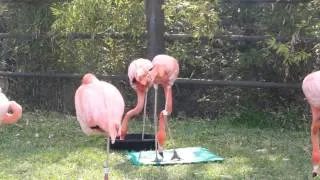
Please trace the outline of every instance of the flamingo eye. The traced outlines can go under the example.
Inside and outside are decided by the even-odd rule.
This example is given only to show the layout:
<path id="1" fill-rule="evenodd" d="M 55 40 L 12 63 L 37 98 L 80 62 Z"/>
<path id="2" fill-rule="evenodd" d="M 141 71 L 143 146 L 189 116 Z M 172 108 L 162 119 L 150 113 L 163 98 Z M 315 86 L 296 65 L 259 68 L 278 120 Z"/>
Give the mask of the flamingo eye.
<path id="1" fill-rule="evenodd" d="M 137 82 L 136 78 L 133 78 L 132 82 L 133 84 Z"/>

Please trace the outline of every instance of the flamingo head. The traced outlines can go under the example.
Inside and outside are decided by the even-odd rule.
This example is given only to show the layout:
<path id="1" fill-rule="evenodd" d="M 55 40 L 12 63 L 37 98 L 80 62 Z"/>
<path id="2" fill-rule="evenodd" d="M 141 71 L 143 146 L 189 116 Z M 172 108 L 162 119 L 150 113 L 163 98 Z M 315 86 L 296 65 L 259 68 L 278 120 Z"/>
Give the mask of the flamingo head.
<path id="1" fill-rule="evenodd" d="M 88 73 L 84 75 L 82 79 L 82 84 L 89 84 L 97 80 L 98 80 L 95 75 L 92 74 L 92 73 Z"/>
<path id="2" fill-rule="evenodd" d="M 154 65 L 154 66 L 149 72 L 149 73 L 151 80 L 152 83 L 157 84 L 160 82 L 158 81 L 163 81 L 166 77 L 166 72 L 165 68 L 161 65 L 157 64 L 158 65 Z"/>
<path id="3" fill-rule="evenodd" d="M 141 68 L 142 69 L 139 69 L 137 70 L 135 80 L 141 84 L 141 85 L 146 86 L 150 86 L 151 82 L 151 80 L 150 76 L 148 72 L 148 70 L 145 70 Z"/>

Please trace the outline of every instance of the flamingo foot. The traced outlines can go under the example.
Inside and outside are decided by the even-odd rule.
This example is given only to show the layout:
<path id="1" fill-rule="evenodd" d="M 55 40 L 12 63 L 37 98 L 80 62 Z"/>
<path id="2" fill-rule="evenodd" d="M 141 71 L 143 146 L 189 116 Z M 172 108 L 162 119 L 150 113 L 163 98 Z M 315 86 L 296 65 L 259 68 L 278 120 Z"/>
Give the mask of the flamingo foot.
<path id="1" fill-rule="evenodd" d="M 163 159 L 164 156 L 163 152 L 159 152 L 160 155 Z"/>
<path id="2" fill-rule="evenodd" d="M 315 165 L 313 166 L 312 177 L 316 177 L 317 176 L 319 172 L 318 173 L 319 169 L 319 165 Z"/>
<path id="3" fill-rule="evenodd" d="M 316 177 L 318 174 L 315 172 L 313 172 L 312 175 L 312 177 Z"/>
<path id="4" fill-rule="evenodd" d="M 154 161 L 154 162 L 159 163 L 163 160 L 161 158 L 160 160 L 157 156 Z"/>
<path id="5" fill-rule="evenodd" d="M 181 159 L 178 154 L 176 150 L 174 148 L 174 152 L 172 157 L 171 160 L 177 160 L 177 161 L 181 160 Z"/>
<path id="6" fill-rule="evenodd" d="M 158 145 L 158 151 L 161 157 L 164 158 L 163 150 L 164 148 L 160 145 Z"/>
<path id="7" fill-rule="evenodd" d="M 158 147 L 155 151 L 156 153 L 156 157 L 154 161 L 155 162 L 159 163 L 160 162 L 163 160 L 163 156 L 164 156 L 163 153 L 163 147 L 159 144 L 158 143 Z M 158 157 L 157 153 L 160 153 L 158 154 L 162 157 L 160 160 Z"/>

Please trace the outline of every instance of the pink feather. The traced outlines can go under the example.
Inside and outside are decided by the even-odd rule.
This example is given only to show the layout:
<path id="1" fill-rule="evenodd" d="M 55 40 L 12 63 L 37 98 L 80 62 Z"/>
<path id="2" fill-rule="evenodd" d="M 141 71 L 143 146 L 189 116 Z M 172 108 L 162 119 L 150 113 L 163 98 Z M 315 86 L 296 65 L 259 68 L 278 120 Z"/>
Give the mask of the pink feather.
<path id="1" fill-rule="evenodd" d="M 82 130 L 85 134 L 89 135 L 108 134 L 111 138 L 112 143 L 114 143 L 116 138 L 119 134 L 120 126 L 125 104 L 123 98 L 121 94 L 117 88 L 111 84 L 103 81 L 99 81 L 94 75 L 90 74 L 86 74 L 83 79 L 83 83 L 77 90 L 75 94 L 75 103 L 76 113 L 77 119 L 80 124 Z M 92 80 L 86 81 L 85 79 L 86 75 L 91 75 Z"/>
<path id="2" fill-rule="evenodd" d="M 169 77 L 168 76 L 168 81 L 167 83 L 172 86 L 173 85 L 175 81 L 178 76 L 179 72 L 179 65 L 176 59 L 171 56 L 162 54 L 154 57 L 152 61 L 153 66 L 160 65 L 164 67 Z"/>
<path id="3" fill-rule="evenodd" d="M 147 82 L 143 82 L 146 83 L 148 83 L 144 77 L 149 74 L 148 73 L 149 71 L 153 66 L 151 61 L 147 59 L 140 58 L 131 62 L 128 68 L 128 76 L 130 81 L 130 85 L 135 89 L 136 88 L 134 83 L 133 82 L 134 79 L 138 81 L 143 80 Z"/>
<path id="4" fill-rule="evenodd" d="M 316 72 L 311 73 L 304 78 L 302 85 L 302 89 L 305 96 L 308 101 L 312 106 L 320 108 L 320 71 L 316 71 Z"/>
<path id="5" fill-rule="evenodd" d="M 1 87 L 0 89 L 0 123 L 9 124 L 15 123 L 21 118 L 22 114 L 22 108 L 19 104 L 14 101 L 9 101 L 9 100 L 4 93 L 2 93 Z M 10 109 L 13 113 L 11 115 L 9 112 Z"/>

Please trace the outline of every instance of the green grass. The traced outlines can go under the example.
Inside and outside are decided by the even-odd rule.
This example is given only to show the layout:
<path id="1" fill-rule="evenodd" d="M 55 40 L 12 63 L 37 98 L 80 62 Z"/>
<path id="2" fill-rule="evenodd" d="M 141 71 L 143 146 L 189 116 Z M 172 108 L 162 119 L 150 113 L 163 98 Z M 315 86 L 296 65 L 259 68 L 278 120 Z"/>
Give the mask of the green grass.
<path id="1" fill-rule="evenodd" d="M 197 146 L 204 147 L 226 159 L 221 163 L 211 163 L 184 165 L 158 166 L 133 166 L 128 160 L 125 152 L 111 151 L 110 160 L 111 171 L 110 179 L 148 179 L 163 180 L 170 179 L 174 180 L 179 179 L 270 179 L 311 179 L 310 149 L 309 130 L 288 130 L 281 128 L 263 128 L 242 126 L 238 123 L 234 124 L 232 117 L 225 117 L 212 121 L 201 119 L 187 119 L 183 121 L 174 119 L 170 119 L 171 132 L 174 137 L 174 145 L 171 139 L 167 140 L 166 148 Z M 0 133 L 0 179 L 91 179 L 103 179 L 103 164 L 105 159 L 104 142 L 104 137 L 89 137 L 83 134 L 80 129 L 75 117 L 52 113 L 25 113 L 19 124 L 23 124 L 29 119 L 29 125 L 23 129 L 13 125 L 5 126 Z M 141 128 L 141 121 L 132 120 L 129 131 L 138 133 Z M 147 127 L 148 132 L 151 132 L 151 128 Z"/>

